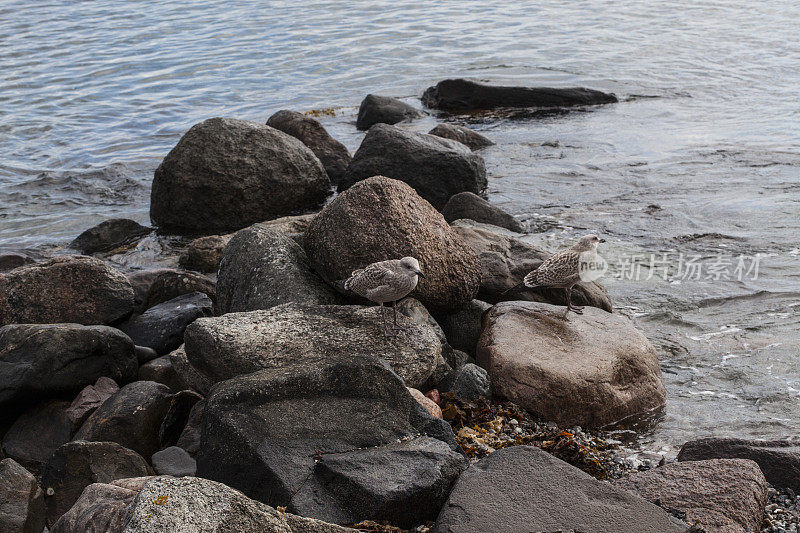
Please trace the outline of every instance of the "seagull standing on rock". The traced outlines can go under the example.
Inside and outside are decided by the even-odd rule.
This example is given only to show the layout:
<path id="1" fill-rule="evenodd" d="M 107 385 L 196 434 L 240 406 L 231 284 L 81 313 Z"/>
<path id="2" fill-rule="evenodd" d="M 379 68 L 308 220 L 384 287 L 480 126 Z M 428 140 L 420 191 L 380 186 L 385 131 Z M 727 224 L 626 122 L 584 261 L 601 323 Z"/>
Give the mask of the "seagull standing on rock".
<path id="1" fill-rule="evenodd" d="M 385 336 L 396 335 L 398 329 L 405 329 L 397 323 L 396 302 L 411 293 L 418 284 L 418 276 L 425 278 L 417 259 L 410 257 L 404 257 L 400 259 L 387 260 L 373 263 L 362 269 L 354 271 L 348 279 L 337 282 L 340 287 L 379 304 L 381 308 L 381 312 Z M 384 303 L 391 302 L 394 313 L 394 326 L 391 331 L 387 328 Z"/>

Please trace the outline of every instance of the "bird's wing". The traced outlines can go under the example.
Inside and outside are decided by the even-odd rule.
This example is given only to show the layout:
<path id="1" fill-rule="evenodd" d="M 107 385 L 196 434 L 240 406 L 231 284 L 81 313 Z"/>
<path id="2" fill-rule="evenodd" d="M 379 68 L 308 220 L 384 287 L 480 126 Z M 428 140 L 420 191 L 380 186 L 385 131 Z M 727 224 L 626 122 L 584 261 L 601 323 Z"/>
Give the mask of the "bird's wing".
<path id="1" fill-rule="evenodd" d="M 573 277 L 578 275 L 579 261 L 579 254 L 569 249 L 565 249 L 555 254 L 547 259 L 535 270 L 531 272 L 526 276 L 524 281 L 526 286 L 541 286 L 556 285 L 567 282 Z"/>
<path id="2" fill-rule="evenodd" d="M 349 279 L 345 283 L 345 288 L 354 292 L 362 296 L 367 297 L 367 293 L 380 287 L 391 283 L 392 279 L 396 275 L 393 269 L 388 265 L 388 261 L 381 261 L 383 262 L 374 263 L 362 269 L 354 271 Z"/>

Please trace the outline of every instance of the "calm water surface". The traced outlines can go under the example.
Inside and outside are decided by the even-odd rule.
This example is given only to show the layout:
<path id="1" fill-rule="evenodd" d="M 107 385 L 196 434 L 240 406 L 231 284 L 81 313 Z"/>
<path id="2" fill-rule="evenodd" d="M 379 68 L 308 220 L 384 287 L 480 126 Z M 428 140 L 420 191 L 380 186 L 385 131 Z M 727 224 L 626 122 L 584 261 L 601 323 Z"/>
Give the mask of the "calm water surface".
<path id="1" fill-rule="evenodd" d="M 191 125 L 214 115 L 264 121 L 277 109 L 335 108 L 335 115 L 320 120 L 353 151 L 364 136 L 353 128 L 357 106 L 367 92 L 401 97 L 417 106 L 420 92 L 442 78 L 460 76 L 497 83 L 562 86 L 581 85 L 617 93 L 621 103 L 559 116 L 525 120 L 456 118 L 498 142 L 484 153 L 490 175 L 489 198 L 531 225 L 530 241 L 554 249 L 591 230 L 609 240 L 601 250 L 612 267 L 604 282 L 621 312 L 633 316 L 658 348 L 669 396 L 666 414 L 641 439 L 645 447 L 670 453 L 686 439 L 706 435 L 781 437 L 800 433 L 800 45 L 800 4 L 794 1 L 626 2 L 583 1 L 533 6 L 520 2 L 280 2 L 28 1 L 0 3 L 0 250 L 28 250 L 40 255 L 56 253 L 80 231 L 112 215 L 148 222 L 149 191 L 153 168 Z M 732 261 L 728 279 L 682 279 L 676 273 L 682 253 L 707 267 L 713 261 Z M 646 264 L 653 253 L 666 260 L 671 280 L 646 267 L 632 280 L 625 261 L 633 257 Z M 737 258 L 759 256 L 759 277 L 734 275 Z M 157 256 L 163 241 L 148 237 L 128 264 Z M 407 126 L 427 132 L 437 116 Z"/>

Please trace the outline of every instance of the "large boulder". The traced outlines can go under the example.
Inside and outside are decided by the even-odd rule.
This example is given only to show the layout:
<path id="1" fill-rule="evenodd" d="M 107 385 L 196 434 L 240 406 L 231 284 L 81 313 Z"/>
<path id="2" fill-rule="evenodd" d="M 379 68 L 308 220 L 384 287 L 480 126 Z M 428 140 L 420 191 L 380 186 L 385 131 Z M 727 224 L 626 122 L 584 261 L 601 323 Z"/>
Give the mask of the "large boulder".
<path id="1" fill-rule="evenodd" d="M 7 431 L 2 440 L 2 450 L 6 457 L 10 457 L 35 474 L 40 474 L 44 465 L 57 448 L 70 440 L 76 427 L 69 418 L 67 412 L 70 402 L 58 401 L 50 401 L 39 405 L 22 414 Z"/>
<path id="2" fill-rule="evenodd" d="M 128 517 L 129 509 L 133 500 L 152 476 L 129 478 L 115 480 L 108 483 L 92 483 L 86 487 L 75 502 L 55 523 L 51 524 L 50 533 L 121 533 Z"/>
<path id="3" fill-rule="evenodd" d="M 197 238 L 190 242 L 187 248 L 182 254 L 179 259 L 179 265 L 183 268 L 203 272 L 216 273 L 219 267 L 219 263 L 225 248 L 234 234 L 227 234 L 225 235 L 212 235 Z"/>
<path id="4" fill-rule="evenodd" d="M 101 260 L 86 256 L 61 256 L 44 262 L 24 266 L 0 275 L 0 325 L 15 323 L 75 323 L 88 325 L 97 324 L 111 324 L 131 314 L 134 306 L 134 294 L 130 283 L 124 275 Z"/>
<path id="5" fill-rule="evenodd" d="M 7 533 L 41 533 L 45 526 L 45 519 L 43 493 L 39 486 L 35 477 L 12 459 L 7 458 L 0 461 L 0 531 Z"/>
<path id="6" fill-rule="evenodd" d="M 275 218 L 315 206 L 323 201 L 330 193 L 330 182 L 321 163 L 309 148 L 293 137 L 266 125 L 231 118 L 212 118 L 193 126 L 170 152 L 155 171 L 151 196 L 151 218 L 163 233 L 218 233 L 238 229 L 260 221 Z"/>
<path id="7" fill-rule="evenodd" d="M 584 314 L 565 317 L 563 308 L 535 302 L 504 302 L 494 306 L 486 315 L 484 330 L 477 349 L 477 363 L 489 372 L 494 394 L 510 400 L 543 419 L 568 427 L 574 425 L 599 427 L 660 408 L 665 404 L 665 391 L 655 347 L 632 324 L 627 318 L 590 307 L 584 308 Z"/>
<path id="8" fill-rule="evenodd" d="M 229 380 L 216 386 L 206 403 L 200 450 L 197 458 L 199 476 L 216 480 L 243 491 L 248 496 L 271 505 L 288 506 L 290 511 L 336 523 L 354 523 L 364 520 L 396 520 L 406 525 L 421 523 L 434 517 L 447 495 L 450 485 L 465 465 L 465 459 L 458 452 L 449 424 L 432 416 L 414 400 L 399 377 L 379 361 L 357 358 L 322 364 L 303 364 L 258 372 Z"/>
<path id="9" fill-rule="evenodd" d="M 172 391 L 165 385 L 147 381 L 137 381 L 123 387 L 106 401 L 88 418 L 75 435 L 74 440 L 102 442 L 106 441 L 115 442 L 132 450 L 144 457 L 151 457 L 160 447 L 159 430 L 172 400 Z"/>
<path id="10" fill-rule="evenodd" d="M 76 394 L 84 387 L 93 383 L 101 376 L 107 376 L 119 382 L 127 382 L 136 378 L 137 364 L 133 342 L 119 330 L 105 326 L 84 326 L 76 324 L 14 324 L 0 328 L 0 418 L 13 416 L 21 412 L 27 406 L 45 399 Z"/>
<path id="11" fill-rule="evenodd" d="M 300 140 L 315 154 L 324 167 L 331 182 L 336 185 L 344 173 L 351 159 L 351 155 L 344 145 L 332 137 L 318 121 L 311 117 L 297 112 L 286 110 L 281 110 L 274 114 L 268 119 L 267 124 L 272 127 Z"/>
<path id="12" fill-rule="evenodd" d="M 475 221 L 505 228 L 512 231 L 520 233 L 524 231 L 522 226 L 513 216 L 499 208 L 491 204 L 486 200 L 471 192 L 461 192 L 451 197 L 442 210 L 442 214 L 449 223 L 459 219 L 470 219 Z"/>
<path id="13" fill-rule="evenodd" d="M 198 317 L 213 316 L 213 301 L 201 291 L 185 294 L 156 305 L 122 325 L 120 329 L 130 337 L 137 346 L 145 346 L 153 349 L 157 355 L 165 355 L 177 348 L 183 343 L 183 335 L 186 327 Z M 148 361 L 139 359 L 140 364 Z"/>
<path id="14" fill-rule="evenodd" d="M 45 501 L 48 524 L 52 526 L 60 517 L 72 507 L 86 487 L 97 482 L 107 483 L 113 480 L 148 475 L 151 471 L 146 462 L 140 455 L 116 443 L 110 442 L 93 442 L 73 441 L 60 446 L 51 457 L 45 467 L 42 476 L 42 487 L 45 493 Z"/>
<path id="15" fill-rule="evenodd" d="M 315 362 L 331 360 L 344 360 L 357 356 L 386 359 L 409 386 L 419 387 L 432 375 L 441 356 L 442 345 L 433 327 L 413 321 L 406 322 L 406 328 L 395 337 L 385 339 L 379 309 L 375 307 L 347 306 L 321 306 L 298 304 L 285 304 L 266 310 L 227 314 L 219 317 L 198 319 L 186 329 L 185 348 L 189 362 L 214 383 L 266 368 L 281 368 L 295 364 L 311 364 Z"/>
<path id="16" fill-rule="evenodd" d="M 582 533 L 682 533 L 686 529 L 673 524 L 665 511 L 649 502 L 611 485 L 603 482 L 533 446 L 515 446 L 496 451 L 472 466 L 460 476 L 439 516 L 433 531 L 437 533 L 500 533 L 578 531 Z"/>
<path id="17" fill-rule="evenodd" d="M 467 146 L 472 150 L 476 150 L 496 144 L 486 137 L 466 127 L 458 125 L 442 123 L 430 130 L 429 134 L 453 140 L 461 143 Z"/>
<path id="18" fill-rule="evenodd" d="M 535 269 L 551 255 L 542 249 L 520 239 L 523 236 L 493 225 L 478 223 L 468 220 L 458 220 L 451 228 L 478 254 L 482 270 L 481 285 L 478 295 L 478 299 L 493 303 L 511 300 L 537 301 L 566 306 L 566 297 L 564 289 L 550 288 L 524 289 L 505 292 L 519 284 L 528 272 Z M 612 312 L 612 305 L 604 288 L 596 281 L 586 283 L 580 283 L 573 288 L 572 302 L 577 305 L 588 305 Z"/>
<path id="19" fill-rule="evenodd" d="M 487 186 L 486 172 L 483 159 L 460 143 L 435 136 L 406 131 L 393 125 L 379 124 L 369 129 L 339 185 L 339 191 L 346 190 L 361 180 L 380 175 L 406 182 L 437 209 L 441 209 L 453 195 L 463 191 L 479 193 Z"/>
<path id="20" fill-rule="evenodd" d="M 422 102 L 426 107 L 452 112 L 466 112 L 508 107 L 568 107 L 580 105 L 590 105 L 615 103 L 619 100 L 612 94 L 585 88 L 545 88 L 515 87 L 486 85 L 463 79 L 449 79 L 438 82 L 436 86 L 430 87 L 422 95 Z"/>
<path id="21" fill-rule="evenodd" d="M 442 216 L 427 202 L 418 196 L 411 187 L 399 181 L 380 176 L 376 176 L 360 182 L 340 195 L 314 218 L 306 233 L 304 247 L 314 270 L 329 282 L 347 278 L 355 270 L 377 261 L 412 256 L 418 259 L 425 277 L 411 294 L 430 309 L 457 309 L 473 299 L 480 285 L 480 266 L 477 256 L 469 246 L 453 232 Z"/>
<path id="22" fill-rule="evenodd" d="M 380 123 L 388 124 L 392 125 L 407 120 L 409 121 L 424 116 L 424 112 L 395 98 L 370 94 L 368 94 L 360 104 L 359 110 L 356 122 L 356 127 L 360 130 L 367 130 L 375 124 Z"/>
<path id="23" fill-rule="evenodd" d="M 106 252 L 123 245 L 132 243 L 150 232 L 150 228 L 141 225 L 133 220 L 121 218 L 114 218 L 102 222 L 96 226 L 86 230 L 70 243 L 69 247 L 78 251 L 82 254 L 90 255 L 99 252 Z"/>
<path id="24" fill-rule="evenodd" d="M 783 488 L 789 488 L 800 493 L 800 443 L 796 440 L 751 440 L 732 438 L 704 438 L 687 442 L 682 447 L 677 457 L 678 461 L 693 461 L 728 458 L 749 459 L 757 463 L 769 483 L 776 487 Z"/>
<path id="25" fill-rule="evenodd" d="M 613 482 L 618 486 L 666 508 L 686 512 L 686 521 L 692 524 L 698 522 L 707 533 L 760 533 L 768 496 L 767 481 L 756 463 L 746 459 L 716 459 L 710 460 L 673 463 L 643 472 L 635 472 Z"/>
<path id="26" fill-rule="evenodd" d="M 222 313 L 268 309 L 277 305 L 291 302 L 322 305 L 344 303 L 344 299 L 311 270 L 306 254 L 300 245 L 282 233 L 265 225 L 257 224 L 236 233 L 226 248 L 221 260 L 216 289 L 219 308 Z"/>

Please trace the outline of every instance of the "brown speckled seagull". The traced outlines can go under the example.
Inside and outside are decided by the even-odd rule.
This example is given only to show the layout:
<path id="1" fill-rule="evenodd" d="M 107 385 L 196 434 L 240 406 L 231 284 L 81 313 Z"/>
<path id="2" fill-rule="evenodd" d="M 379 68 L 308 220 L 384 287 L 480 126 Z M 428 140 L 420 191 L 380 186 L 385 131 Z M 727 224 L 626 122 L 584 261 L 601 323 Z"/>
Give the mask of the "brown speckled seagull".
<path id="1" fill-rule="evenodd" d="M 396 302 L 411 293 L 418 284 L 418 276 L 425 277 L 420 268 L 419 262 L 414 257 L 404 257 L 400 259 L 389 260 L 373 263 L 362 269 L 354 271 L 349 278 L 340 282 L 343 288 L 379 304 L 381 309 L 385 336 L 389 336 L 391 331 L 387 328 L 384 303 L 391 302 L 394 313 L 394 327 L 392 331 L 396 334 L 398 329 L 404 329 L 397 322 Z"/>

